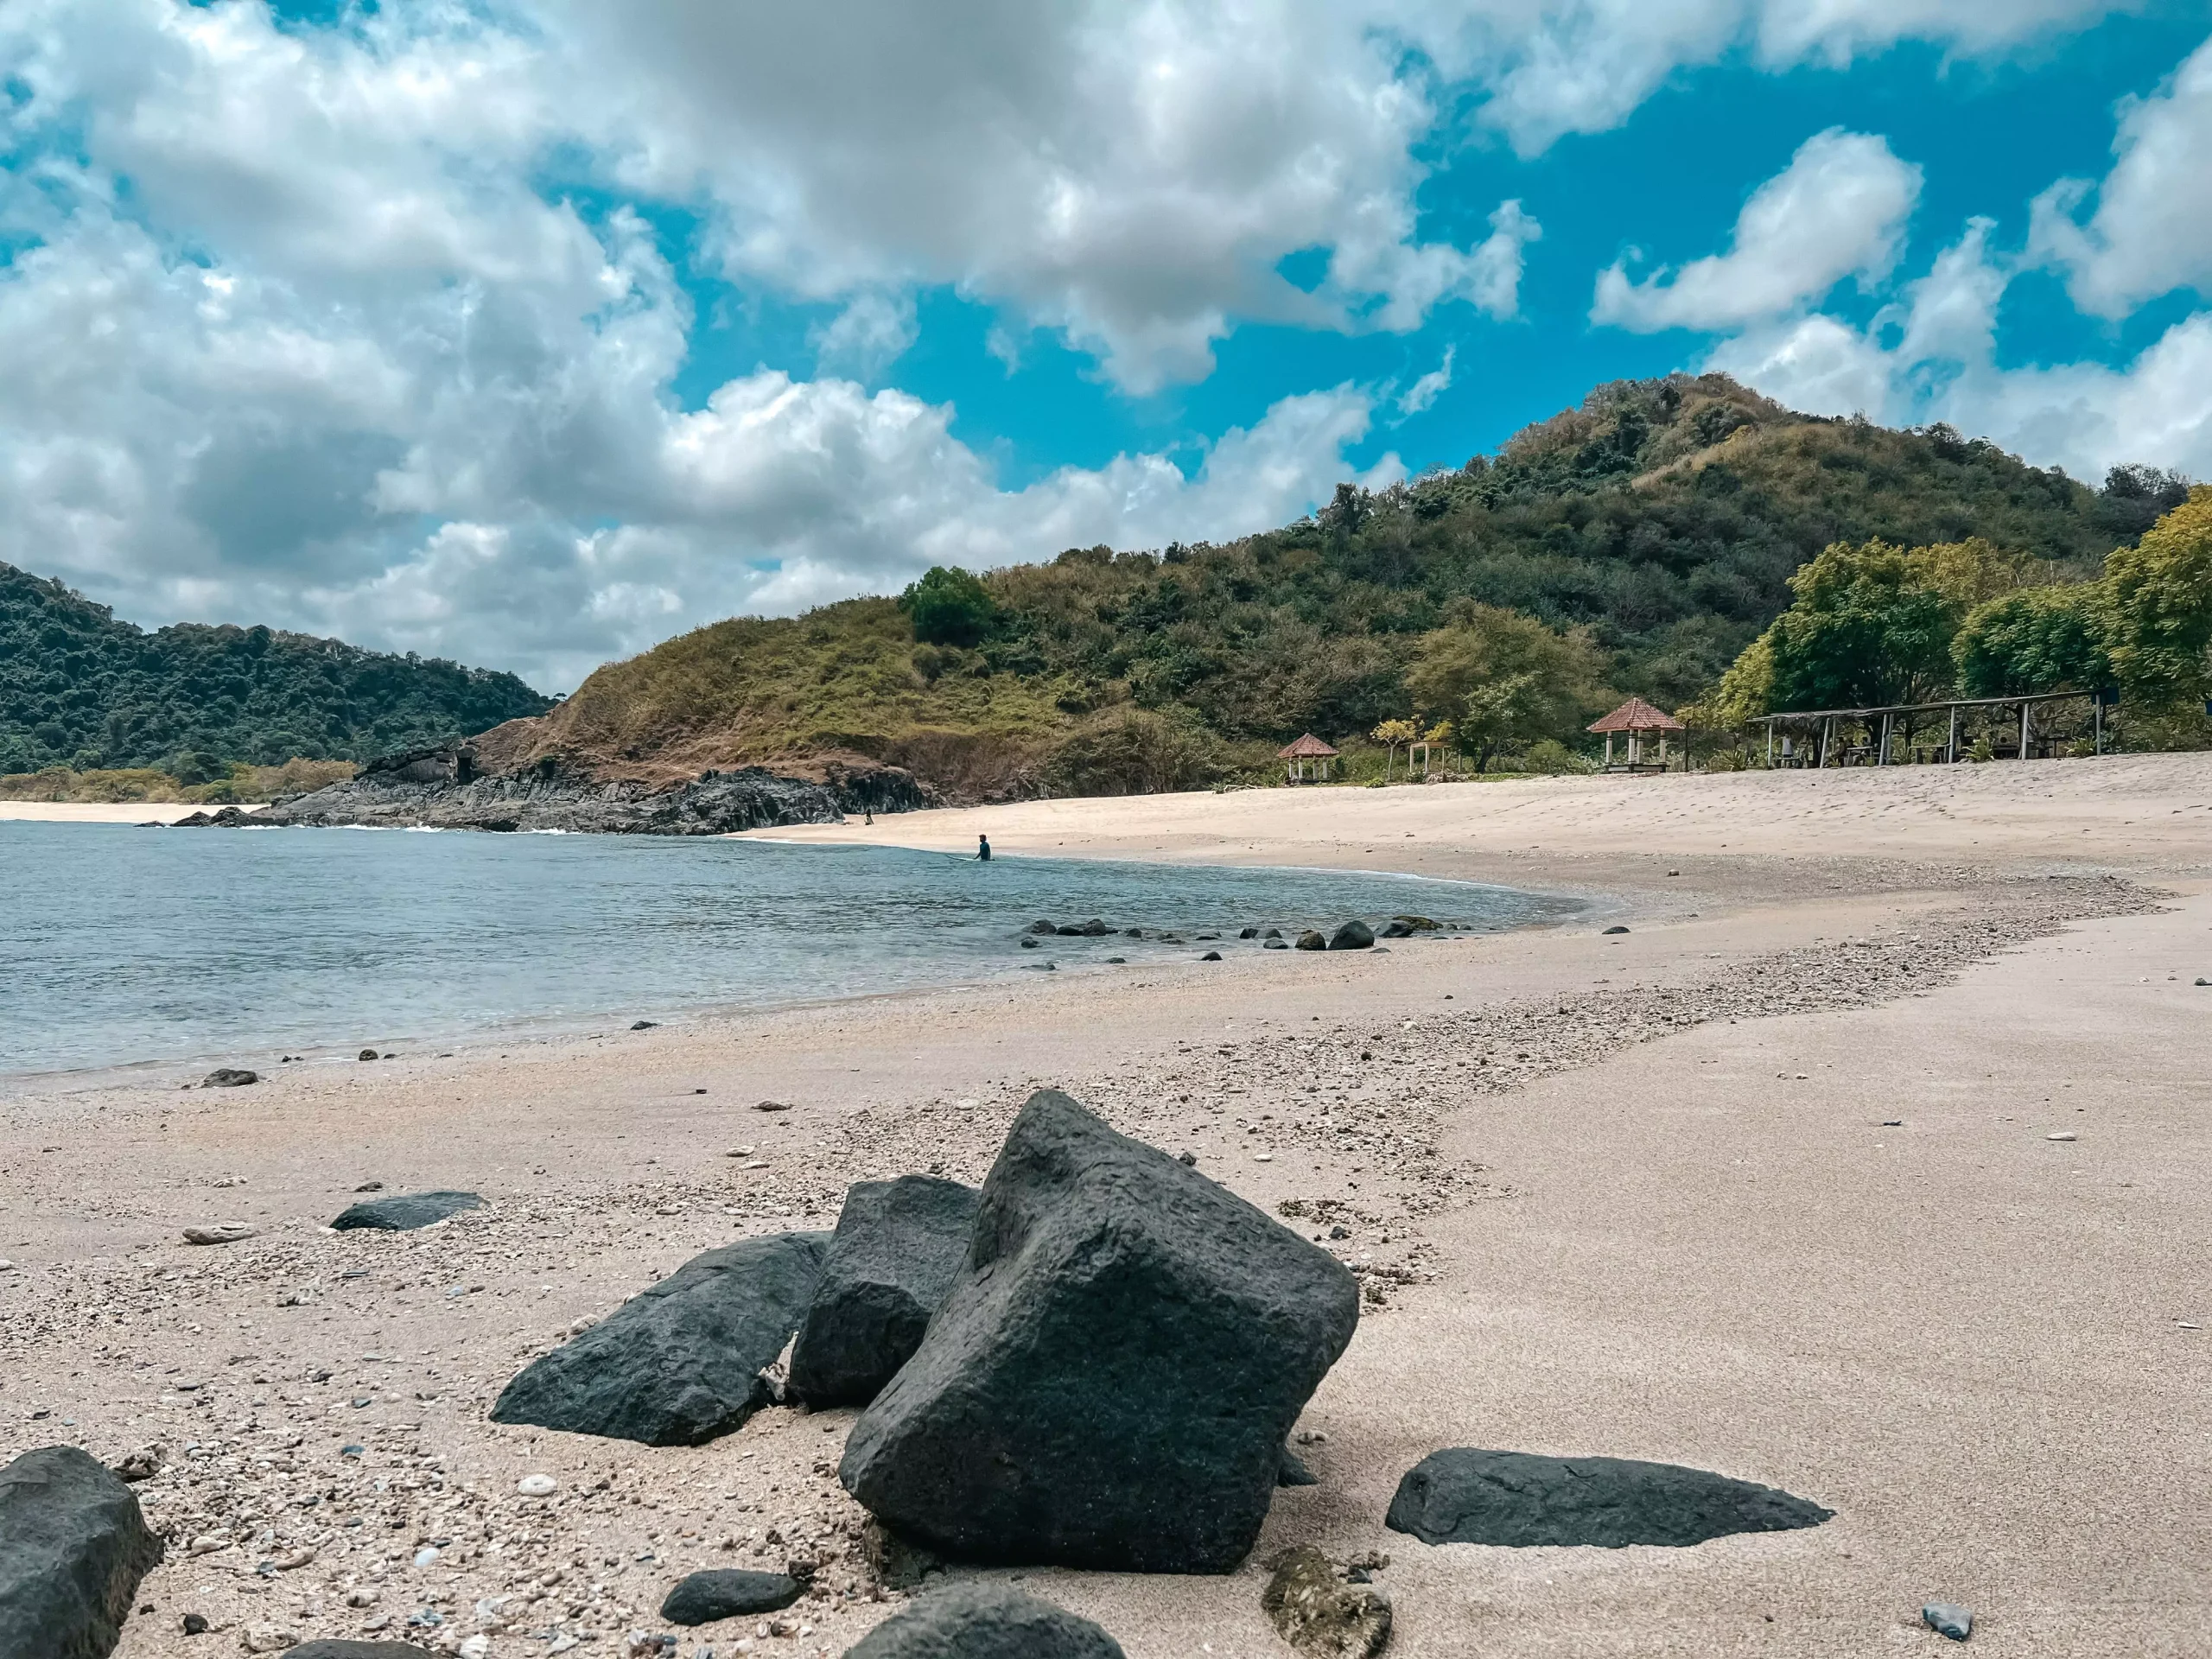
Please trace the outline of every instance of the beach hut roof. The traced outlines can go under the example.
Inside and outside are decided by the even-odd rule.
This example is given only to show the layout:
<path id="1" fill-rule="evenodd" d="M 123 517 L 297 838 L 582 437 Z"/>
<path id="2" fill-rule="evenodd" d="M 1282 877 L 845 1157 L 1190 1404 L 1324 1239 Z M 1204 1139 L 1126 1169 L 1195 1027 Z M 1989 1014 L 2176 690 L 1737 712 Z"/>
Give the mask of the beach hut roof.
<path id="1" fill-rule="evenodd" d="M 1632 696 L 1611 713 L 1586 728 L 1592 734 L 1649 731 L 1681 731 L 1686 729 L 1682 723 L 1638 697 Z"/>
<path id="2" fill-rule="evenodd" d="M 1335 757 L 1339 752 L 1309 732 L 1280 751 L 1278 759 L 1291 760 Z"/>

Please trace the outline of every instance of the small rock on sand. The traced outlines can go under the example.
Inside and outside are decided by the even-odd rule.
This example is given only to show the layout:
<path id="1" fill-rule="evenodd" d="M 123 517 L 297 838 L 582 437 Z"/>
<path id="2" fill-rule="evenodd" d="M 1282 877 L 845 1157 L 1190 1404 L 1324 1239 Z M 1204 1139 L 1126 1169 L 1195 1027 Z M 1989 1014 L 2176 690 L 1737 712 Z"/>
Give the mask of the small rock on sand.
<path id="1" fill-rule="evenodd" d="M 204 1088 L 219 1088 L 245 1086 L 257 1084 L 260 1080 L 258 1074 L 251 1070 L 226 1067 L 214 1070 L 204 1077 L 200 1085 Z"/>
<path id="2" fill-rule="evenodd" d="M 478 1208 L 483 1204 L 480 1195 L 471 1192 L 436 1191 L 376 1198 L 348 1207 L 330 1224 L 334 1230 L 414 1230 L 444 1220 L 464 1211 Z"/>
<path id="3" fill-rule="evenodd" d="M 2048 1134 L 2045 1137 L 2047 1141 L 2063 1142 L 2077 1141 L 2078 1137 L 2075 1131 L 2059 1131 Z"/>
<path id="4" fill-rule="evenodd" d="M 1732 1534 L 1815 1527 L 1834 1512 L 1784 1491 L 1689 1467 L 1603 1457 L 1562 1459 L 1510 1452 L 1459 1447 L 1432 1452 L 1404 1477 L 1389 1507 L 1385 1524 L 1430 1544 L 1472 1543 L 1516 1548 L 1554 1546 L 1623 1548 L 1635 1544 L 1685 1548 Z"/>
<path id="5" fill-rule="evenodd" d="M 378 1058 L 378 1051 L 372 1049 L 364 1049 L 359 1052 L 357 1058 L 362 1062 L 374 1061 Z"/>
<path id="6" fill-rule="evenodd" d="M 204 1246 L 226 1244 L 255 1236 L 258 1230 L 248 1224 L 220 1224 L 211 1226 L 190 1226 L 183 1229 L 182 1236 L 188 1243 Z"/>
<path id="7" fill-rule="evenodd" d="M 1262 1595 L 1262 1606 L 1288 1646 L 1308 1659 L 1370 1659 L 1388 1643 L 1391 1625 L 1391 1607 L 1386 1594 L 1367 1584 L 1341 1581 L 1330 1561 L 1313 1546 L 1300 1546 L 1281 1555 Z"/>
<path id="8" fill-rule="evenodd" d="M 558 1484 L 553 1477 L 541 1473 L 533 1473 L 524 1477 L 518 1482 L 517 1491 L 519 1496 L 534 1498 L 542 1498 L 552 1497 L 558 1491 Z"/>
<path id="9" fill-rule="evenodd" d="M 661 1617 L 677 1624 L 690 1627 L 734 1617 L 779 1611 L 793 1604 L 804 1591 L 804 1584 L 786 1574 L 731 1569 L 709 1569 L 691 1573 L 675 1586 L 661 1605 Z"/>
<path id="10" fill-rule="evenodd" d="M 765 1113 L 773 1114 L 790 1111 L 793 1109 L 790 1103 L 773 1100 L 763 1100 L 757 1103 L 754 1109 Z"/>
<path id="11" fill-rule="evenodd" d="M 1602 935 L 1606 936 L 1624 935 L 1629 933 L 1630 930 L 1627 926 L 1617 925 L 1602 930 Z"/>
<path id="12" fill-rule="evenodd" d="M 1931 1603 L 1923 1606 L 1921 1617 L 1928 1627 L 1952 1640 L 1964 1642 L 1971 1637 L 1974 1616 L 1966 1607 L 1947 1603 Z"/>
<path id="13" fill-rule="evenodd" d="M 1126 1659 L 1123 1649 L 1105 1630 L 1066 1611 L 1006 1586 L 972 1583 L 951 1586 L 919 1598 L 903 1611 L 885 1621 L 847 1652 L 846 1659 L 940 1659 L 957 1654 L 963 1659 Z"/>

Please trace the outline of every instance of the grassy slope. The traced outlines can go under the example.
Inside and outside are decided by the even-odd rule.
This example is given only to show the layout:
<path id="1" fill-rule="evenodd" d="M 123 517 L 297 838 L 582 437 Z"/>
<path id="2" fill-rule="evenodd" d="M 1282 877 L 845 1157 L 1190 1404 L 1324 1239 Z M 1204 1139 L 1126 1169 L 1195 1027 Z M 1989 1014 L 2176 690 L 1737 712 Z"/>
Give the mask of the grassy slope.
<path id="1" fill-rule="evenodd" d="M 1415 639 L 1469 601 L 1509 605 L 1560 626 L 1586 627 L 1608 655 L 1617 688 L 1675 706 L 1699 694 L 1788 602 L 1787 577 L 1828 542 L 1878 537 L 1911 545 L 1980 535 L 2078 575 L 2149 523 L 2138 506 L 1942 430 L 1913 433 L 1798 416 L 1717 376 L 1601 387 L 1585 404 L 1518 435 L 1499 455 L 1372 498 L 1349 493 L 1313 519 L 1227 544 L 1141 553 L 1080 549 L 986 578 L 1001 615 L 993 636 L 973 652 L 920 646 L 888 601 L 850 601 L 791 620 L 737 620 L 703 628 L 595 674 L 552 715 L 502 730 L 492 748 L 517 760 L 561 753 L 601 773 L 665 779 L 754 760 L 791 766 L 836 752 L 898 761 L 964 795 L 1023 788 L 1069 734 L 1140 708 L 1250 753 L 1311 728 L 1335 741 L 1410 709 L 1403 674 Z"/>

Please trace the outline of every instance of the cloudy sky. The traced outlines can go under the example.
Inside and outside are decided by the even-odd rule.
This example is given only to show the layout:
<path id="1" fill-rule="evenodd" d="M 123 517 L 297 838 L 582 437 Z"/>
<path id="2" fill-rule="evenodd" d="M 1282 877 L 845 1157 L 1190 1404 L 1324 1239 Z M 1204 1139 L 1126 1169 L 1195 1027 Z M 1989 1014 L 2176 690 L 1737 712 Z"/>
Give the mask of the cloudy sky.
<path id="1" fill-rule="evenodd" d="M 1220 538 L 1293 519 L 1346 476 L 1378 483 L 1481 452 L 1609 378 L 1714 365 L 1804 410 L 1954 424 L 2085 477 L 2127 459 L 2212 474 L 2212 7 L 2095 0 L 389 0 L 375 4 L 8 0 L 0 8 L 0 559 L 69 582 L 135 621 L 258 620 L 515 670 L 549 690 L 702 620 L 895 588 L 933 562 L 982 567 L 1083 545 Z"/>

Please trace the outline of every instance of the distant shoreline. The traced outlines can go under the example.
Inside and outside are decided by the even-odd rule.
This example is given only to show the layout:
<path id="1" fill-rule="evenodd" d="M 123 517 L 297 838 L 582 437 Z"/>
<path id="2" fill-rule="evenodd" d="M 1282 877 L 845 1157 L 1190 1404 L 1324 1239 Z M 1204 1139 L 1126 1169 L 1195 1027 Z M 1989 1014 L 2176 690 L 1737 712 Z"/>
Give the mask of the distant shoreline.
<path id="1" fill-rule="evenodd" d="M 0 799 L 0 821 L 140 824 L 150 823 L 172 823 L 193 813 L 209 810 L 206 804 L 138 801 L 109 803 L 48 802 Z M 258 811 L 266 803 L 240 804 L 241 811 Z"/>

